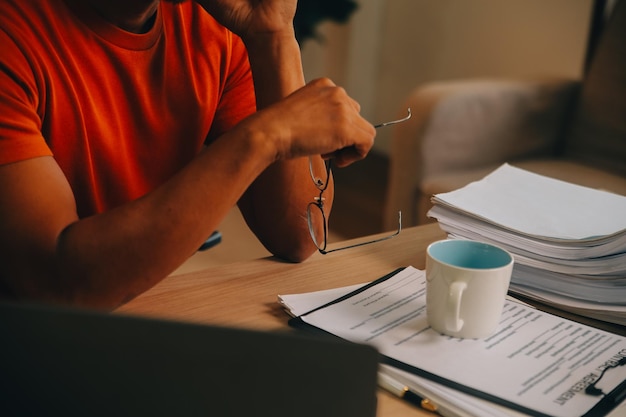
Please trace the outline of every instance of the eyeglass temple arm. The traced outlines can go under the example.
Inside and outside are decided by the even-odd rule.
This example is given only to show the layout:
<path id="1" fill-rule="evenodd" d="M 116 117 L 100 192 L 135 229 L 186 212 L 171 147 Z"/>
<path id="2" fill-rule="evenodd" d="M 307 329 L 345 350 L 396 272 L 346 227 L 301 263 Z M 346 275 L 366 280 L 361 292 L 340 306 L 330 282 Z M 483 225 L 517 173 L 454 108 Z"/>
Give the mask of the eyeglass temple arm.
<path id="1" fill-rule="evenodd" d="M 407 113 L 408 113 L 406 117 L 396 120 L 386 122 L 378 124 L 373 127 L 378 128 L 403 122 L 411 118 L 412 114 L 410 108 L 407 108 Z"/>
<path id="2" fill-rule="evenodd" d="M 319 253 L 326 254 L 337 251 L 354 248 L 361 246 L 370 245 L 368 244 L 376 243 L 390 239 L 396 236 L 401 232 L 402 228 L 402 215 L 400 210 L 398 213 L 398 228 L 393 234 L 389 235 L 373 240 L 359 243 L 351 245 L 329 250 L 319 249 L 318 247 Z"/>

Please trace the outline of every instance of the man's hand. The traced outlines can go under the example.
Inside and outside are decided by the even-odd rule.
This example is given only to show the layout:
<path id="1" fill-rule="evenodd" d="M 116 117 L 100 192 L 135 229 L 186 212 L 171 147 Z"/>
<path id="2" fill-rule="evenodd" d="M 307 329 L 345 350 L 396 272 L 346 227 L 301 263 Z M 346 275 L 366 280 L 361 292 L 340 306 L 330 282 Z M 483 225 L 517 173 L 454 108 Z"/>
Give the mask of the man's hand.
<path id="1" fill-rule="evenodd" d="M 311 82 L 279 102 L 253 115 L 241 123 L 240 127 L 255 132 L 263 132 L 263 137 L 271 140 L 275 148 L 276 161 L 312 155 L 321 155 L 334 158 L 335 164 L 341 168 L 365 157 L 371 148 L 376 134 L 374 127 L 360 116 L 360 105 L 348 95 L 343 88 L 337 86 L 328 79 L 319 79 Z"/>
<path id="2" fill-rule="evenodd" d="M 255 36 L 268 35 L 279 35 L 285 33 L 293 37 L 293 19 L 295 15 L 297 0 L 195 0 L 221 24 L 244 39 Z"/>

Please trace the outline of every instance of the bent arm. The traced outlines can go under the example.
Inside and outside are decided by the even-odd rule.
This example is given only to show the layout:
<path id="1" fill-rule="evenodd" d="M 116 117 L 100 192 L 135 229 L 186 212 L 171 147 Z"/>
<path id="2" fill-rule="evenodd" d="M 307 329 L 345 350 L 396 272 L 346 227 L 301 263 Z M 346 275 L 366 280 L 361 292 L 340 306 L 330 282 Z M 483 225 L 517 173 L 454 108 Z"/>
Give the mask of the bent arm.
<path id="1" fill-rule="evenodd" d="M 237 140 L 219 140 L 163 186 L 146 196 L 107 212 L 79 220 L 76 214 L 74 198 L 65 177 L 52 157 L 42 157 L 0 166 L 0 248 L 2 255 L 0 278 L 2 292 L 12 298 L 25 298 L 43 301 L 108 308 L 116 307 L 150 288 L 172 271 L 194 252 L 224 216 L 255 177 L 269 164 L 273 157 L 252 139 L 243 137 Z"/>
<path id="2" fill-rule="evenodd" d="M 196 0 L 223 25 L 239 35 L 247 48 L 254 83 L 258 109 L 263 109 L 287 96 L 304 85 L 304 78 L 299 46 L 296 40 L 293 25 L 293 19 L 296 9 L 296 0 L 272 0 L 261 2 L 230 0 L 209 1 Z M 309 173 L 309 158 L 282 160 L 270 166 L 252 185 L 239 202 L 239 206 L 249 226 L 270 252 L 288 260 L 301 261 L 310 256 L 316 249 L 310 237 L 307 222 L 306 209 L 317 193 Z M 356 153 L 358 159 L 366 155 L 367 149 L 346 149 L 336 155 L 336 166 L 345 165 L 346 161 L 340 159 L 347 153 Z M 325 194 L 325 207 L 328 212 L 332 207 L 334 187 L 331 182 Z M 312 157 L 319 170 L 323 170 L 323 162 L 319 154 Z M 316 115 L 312 109 L 299 109 L 312 119 Z"/>
<path id="3" fill-rule="evenodd" d="M 310 237 L 307 221 L 306 207 L 316 194 L 309 172 L 309 159 L 305 157 L 275 162 L 257 178 L 239 202 L 239 206 L 247 223 L 263 244 L 271 253 L 291 261 L 301 261 L 309 257 L 316 249 Z M 304 78 L 299 47 L 292 31 L 289 33 L 254 37 L 245 41 L 249 56 L 255 88 L 258 109 L 262 109 L 283 98 L 304 85 Z M 333 188 L 332 182 L 326 193 L 328 211 L 332 208 Z M 324 165 L 320 155 L 313 155 L 313 163 Z"/>
<path id="4" fill-rule="evenodd" d="M 40 157 L 0 166 L 0 296 L 105 308 L 114 308 L 152 287 L 193 254 L 260 174 L 277 161 L 299 160 L 304 156 L 331 153 L 344 149 L 370 149 L 375 133 L 373 127 L 360 117 L 345 92 L 326 80 L 319 80 L 299 90 L 280 102 L 254 114 L 212 143 L 183 169 L 157 189 L 142 197 L 104 213 L 81 219 L 77 217 L 73 194 L 64 175 L 52 156 Z"/>

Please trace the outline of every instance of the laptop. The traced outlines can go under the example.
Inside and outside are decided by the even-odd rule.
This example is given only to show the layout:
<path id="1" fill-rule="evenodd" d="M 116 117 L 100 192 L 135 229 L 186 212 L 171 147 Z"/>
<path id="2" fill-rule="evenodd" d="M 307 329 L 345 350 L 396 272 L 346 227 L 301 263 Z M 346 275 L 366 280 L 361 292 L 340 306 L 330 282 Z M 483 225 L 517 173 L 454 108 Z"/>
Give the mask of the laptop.
<path id="1" fill-rule="evenodd" d="M 0 414 L 4 416 L 177 416 L 229 416 L 315 417 L 376 416 L 376 380 L 379 356 L 374 348 L 331 338 L 284 332 L 265 332 L 150 319 L 77 309 L 0 303 Z"/>

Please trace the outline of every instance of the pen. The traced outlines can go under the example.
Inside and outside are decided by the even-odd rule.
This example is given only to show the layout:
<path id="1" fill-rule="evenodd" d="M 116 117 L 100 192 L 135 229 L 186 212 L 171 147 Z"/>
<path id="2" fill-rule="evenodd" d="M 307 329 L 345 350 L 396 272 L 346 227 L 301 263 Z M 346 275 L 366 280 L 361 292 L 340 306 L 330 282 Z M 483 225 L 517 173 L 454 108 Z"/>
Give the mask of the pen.
<path id="1" fill-rule="evenodd" d="M 214 231 L 206 241 L 202 244 L 198 250 L 199 251 L 204 251 L 220 243 L 222 239 L 222 234 L 218 231 Z"/>
<path id="2" fill-rule="evenodd" d="M 438 413 L 438 406 L 427 398 L 425 398 L 412 391 L 405 385 L 386 374 L 379 372 L 378 375 L 378 383 L 380 387 L 403 400 L 404 400 L 423 409 L 434 413 Z"/>

